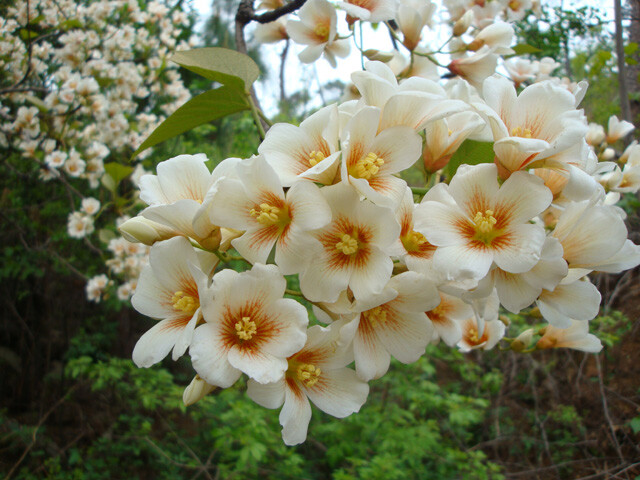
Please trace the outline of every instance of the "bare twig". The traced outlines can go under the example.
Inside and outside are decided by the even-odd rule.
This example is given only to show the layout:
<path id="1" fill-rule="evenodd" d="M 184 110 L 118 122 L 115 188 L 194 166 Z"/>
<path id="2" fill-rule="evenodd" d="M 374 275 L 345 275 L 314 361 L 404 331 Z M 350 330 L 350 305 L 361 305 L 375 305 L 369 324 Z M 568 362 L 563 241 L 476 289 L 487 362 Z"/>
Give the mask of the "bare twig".
<path id="1" fill-rule="evenodd" d="M 49 410 L 42 416 L 34 428 L 32 435 L 32 439 L 30 443 L 23 452 L 19 459 L 16 462 L 4 478 L 4 480 L 9 480 L 13 474 L 36 443 L 37 437 L 37 433 L 39 429 L 44 423 L 55 409 L 61 405 L 77 387 L 77 385 L 74 385 L 55 403 L 51 406 Z"/>
<path id="2" fill-rule="evenodd" d="M 623 455 L 618 441 L 616 435 L 612 420 L 610 416 L 604 388 L 602 371 L 600 359 L 600 355 L 596 355 L 595 357 L 598 374 L 598 378 L 600 390 L 603 409 L 605 417 L 607 421 L 616 450 L 620 459 L 625 460 Z"/>

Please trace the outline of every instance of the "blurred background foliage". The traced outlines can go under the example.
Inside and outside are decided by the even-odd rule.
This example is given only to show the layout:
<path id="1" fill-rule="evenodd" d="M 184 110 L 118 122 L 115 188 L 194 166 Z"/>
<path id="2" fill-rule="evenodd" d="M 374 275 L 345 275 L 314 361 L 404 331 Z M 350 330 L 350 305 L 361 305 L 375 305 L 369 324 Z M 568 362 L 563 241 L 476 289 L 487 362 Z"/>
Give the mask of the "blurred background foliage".
<path id="1" fill-rule="evenodd" d="M 247 398 L 243 381 L 224 391 L 215 391 L 196 405 L 184 408 L 181 392 L 192 378 L 188 358 L 140 370 L 129 360 L 134 343 L 154 323 L 112 298 L 97 306 L 85 301 L 85 276 L 72 266 L 81 264 L 89 274 L 98 273 L 103 261 L 88 241 L 82 245 L 66 236 L 66 220 L 69 198 L 58 182 L 38 182 L 34 166 L 10 151 L 0 163 L 2 228 L 0 235 L 0 291 L 2 327 L 0 333 L 0 475 L 6 479 L 247 479 L 485 479 L 608 478 L 640 478 L 640 394 L 639 387 L 640 313 L 638 273 L 631 271 L 621 277 L 602 276 L 595 279 L 603 292 L 603 315 L 591 323 L 607 348 L 598 356 L 567 351 L 539 352 L 529 356 L 501 350 L 463 355 L 442 345 L 430 346 L 422 360 L 409 366 L 394 364 L 387 376 L 371 383 L 371 396 L 359 413 L 341 421 L 314 410 L 307 443 L 293 448 L 282 445 L 277 411 L 263 409 Z M 536 55 L 564 59 L 566 74 L 574 81 L 587 79 L 591 86 L 583 104 L 592 121 L 603 123 L 619 110 L 611 31 L 590 8 L 571 10 L 546 8 L 541 22 L 520 22 L 518 31 L 521 41 L 541 49 Z M 213 164 L 229 156 L 247 157 L 254 153 L 259 140 L 249 114 L 222 119 L 161 144 L 144 163 L 151 169 L 159 161 L 183 153 L 205 152 Z M 204 33 L 205 44 L 233 47 L 232 22 L 237 0 L 216 1 Z M 280 121 L 294 121 L 293 111 L 308 111 L 309 91 L 290 94 L 288 107 L 276 114 Z M 638 199 L 632 195 L 626 199 L 631 239 L 639 243 Z M 208 84 L 185 70 L 181 72 L 194 95 L 208 88 Z M 508 315 L 516 330 L 525 328 L 524 317 Z M 638 45 L 629 40 L 627 50 L 631 65 Z M 257 48 L 251 56 L 262 64 Z"/>

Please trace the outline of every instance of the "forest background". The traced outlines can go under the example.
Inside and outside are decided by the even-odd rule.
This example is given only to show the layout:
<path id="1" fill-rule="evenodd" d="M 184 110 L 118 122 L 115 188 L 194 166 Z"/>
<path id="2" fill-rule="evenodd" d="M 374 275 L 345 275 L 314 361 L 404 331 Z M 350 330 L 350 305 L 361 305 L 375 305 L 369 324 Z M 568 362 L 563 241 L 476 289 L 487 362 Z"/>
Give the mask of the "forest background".
<path id="1" fill-rule="evenodd" d="M 2 230 L 0 234 L 0 474 L 4 479 L 132 479 L 217 478 L 452 479 L 640 478 L 640 363 L 637 356 L 640 345 L 640 285 L 637 268 L 619 276 L 601 274 L 595 280 L 603 295 L 602 314 L 590 323 L 606 346 L 599 355 L 560 350 L 524 355 L 509 351 L 461 353 L 439 345 L 428 347 L 427 354 L 413 365 L 392 364 L 392 373 L 371 384 L 370 398 L 359 414 L 340 421 L 316 411 L 307 442 L 294 448 L 282 445 L 277 412 L 261 408 L 246 397 L 242 382 L 227 390 L 215 392 L 187 409 L 182 402 L 182 389 L 192 380 L 187 358 L 152 369 L 139 369 L 130 361 L 134 343 L 154 322 L 141 316 L 114 295 L 98 303 L 86 302 L 87 273 L 96 275 L 104 265 L 104 248 L 94 246 L 112 239 L 103 228 L 81 242 L 67 236 L 69 184 L 40 181 L 38 170 L 17 151 L 5 148 L 0 161 Z M 551 57 L 562 63 L 565 75 L 574 81 L 586 79 L 591 86 L 583 103 L 590 121 L 605 125 L 611 115 L 621 116 L 618 65 L 610 17 L 591 7 L 544 7 L 541 20 L 530 15 L 515 25 L 519 43 L 534 46 L 530 58 Z M 157 146 L 144 160 L 144 167 L 151 172 L 157 163 L 178 154 L 203 152 L 216 161 L 232 156 L 250 157 L 258 140 L 249 112 L 217 120 Z M 341 95 L 345 83 L 317 81 L 309 88 L 295 90 L 273 71 L 269 81 L 278 85 L 274 120 L 297 123 L 318 107 L 317 99 L 329 104 Z M 640 123 L 640 2 L 632 0 L 624 7 L 624 59 L 632 122 Z M 238 1 L 216 1 L 198 42 L 202 45 L 234 48 L 233 20 Z M 631 240 L 640 241 L 639 199 L 628 193 L 623 203 Z M 26 29 L 21 41 L 26 45 L 43 35 L 61 35 L 81 26 L 69 21 L 55 30 Z M 208 88 L 210 83 L 185 70 L 175 70 L 193 97 Z M 171 9 L 187 12 L 181 39 L 190 39 L 197 15 L 186 2 L 171 2 Z M 119 181 L 120 171 L 111 165 L 113 199 L 134 187 Z M 268 69 L 264 53 L 254 44 L 249 53 L 265 73 Z M 6 71 L 0 74 L 0 102 L 13 84 Z M 13 4 L 0 1 L 0 17 Z"/>

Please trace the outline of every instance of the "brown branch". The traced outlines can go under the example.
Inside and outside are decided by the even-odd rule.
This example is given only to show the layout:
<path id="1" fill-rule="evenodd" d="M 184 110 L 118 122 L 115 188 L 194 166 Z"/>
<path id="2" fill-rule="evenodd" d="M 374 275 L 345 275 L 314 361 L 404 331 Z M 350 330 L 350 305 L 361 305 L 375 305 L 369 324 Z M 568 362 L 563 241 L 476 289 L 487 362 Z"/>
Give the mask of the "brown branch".
<path id="1" fill-rule="evenodd" d="M 262 24 L 269 23 L 276 20 L 281 17 L 287 14 L 297 10 L 305 4 L 307 0 L 293 0 L 285 5 L 273 10 L 260 15 L 252 14 L 251 20 L 255 21 Z"/>
<path id="2" fill-rule="evenodd" d="M 619 457 L 624 462 L 624 457 L 622 453 L 621 448 L 617 439 L 614 427 L 610 416 L 604 388 L 602 371 L 600 359 L 600 355 L 596 355 L 595 357 L 598 374 L 598 378 L 600 390 L 603 409 L 605 417 L 607 421 L 616 450 Z"/>
<path id="3" fill-rule="evenodd" d="M 34 428 L 32 435 L 32 439 L 30 443 L 24 451 L 20 457 L 7 474 L 4 478 L 4 480 L 9 480 L 15 471 L 35 444 L 37 439 L 37 433 L 39 429 L 44 423 L 54 410 L 64 402 L 77 386 L 78 385 L 74 385 L 43 415 Z"/>

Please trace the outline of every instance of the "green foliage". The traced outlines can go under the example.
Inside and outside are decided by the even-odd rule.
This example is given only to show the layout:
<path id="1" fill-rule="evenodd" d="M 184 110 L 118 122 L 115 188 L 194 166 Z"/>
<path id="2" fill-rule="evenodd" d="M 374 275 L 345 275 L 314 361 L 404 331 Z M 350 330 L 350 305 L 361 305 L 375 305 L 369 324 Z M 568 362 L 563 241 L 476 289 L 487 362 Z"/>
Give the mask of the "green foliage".
<path id="1" fill-rule="evenodd" d="M 216 89 L 207 91 L 193 98 L 179 108 L 152 132 L 150 136 L 146 139 L 134 153 L 134 156 L 150 147 L 202 125 L 234 113 L 249 109 L 250 105 L 246 95 L 238 93 L 235 88 L 223 86 Z"/>
<path id="2" fill-rule="evenodd" d="M 462 143 L 445 168 L 446 176 L 451 179 L 461 164 L 475 165 L 483 163 L 493 163 L 495 155 L 493 149 L 493 142 L 481 142 L 468 139 Z"/>
<path id="3" fill-rule="evenodd" d="M 248 91 L 254 81 L 258 78 L 260 71 L 255 62 L 248 56 L 232 50 L 215 47 L 205 47 L 176 53 L 171 57 L 172 61 L 205 78 L 244 92 Z"/>

